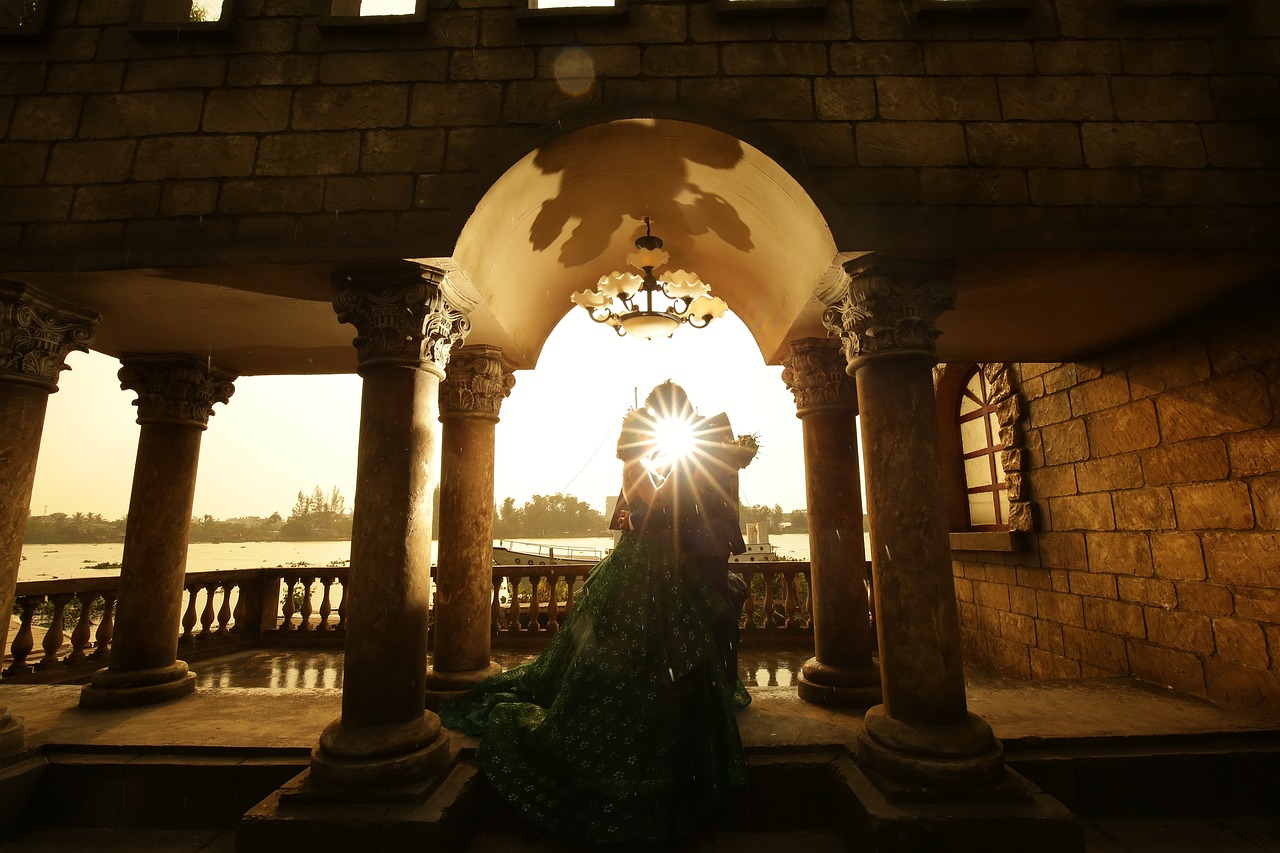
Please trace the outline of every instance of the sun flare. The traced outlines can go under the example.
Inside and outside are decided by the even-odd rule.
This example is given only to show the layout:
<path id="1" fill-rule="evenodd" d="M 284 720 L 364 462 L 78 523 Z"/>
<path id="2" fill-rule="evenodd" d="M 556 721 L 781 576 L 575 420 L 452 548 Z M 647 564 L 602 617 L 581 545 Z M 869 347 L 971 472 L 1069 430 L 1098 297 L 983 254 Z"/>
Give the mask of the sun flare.
<path id="1" fill-rule="evenodd" d="M 693 454 L 696 444 L 692 421 L 680 418 L 662 418 L 655 422 L 653 430 L 654 442 L 659 453 L 664 460 L 674 463 L 687 458 Z"/>

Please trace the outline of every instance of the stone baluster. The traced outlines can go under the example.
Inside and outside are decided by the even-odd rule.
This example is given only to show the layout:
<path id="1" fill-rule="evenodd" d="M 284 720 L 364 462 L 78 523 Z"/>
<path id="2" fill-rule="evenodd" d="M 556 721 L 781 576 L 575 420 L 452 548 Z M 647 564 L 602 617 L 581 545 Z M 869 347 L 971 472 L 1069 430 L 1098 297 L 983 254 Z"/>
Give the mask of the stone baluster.
<path id="1" fill-rule="evenodd" d="M 92 606 L 99 595 L 95 592 L 82 592 L 75 594 L 81 610 L 71 637 L 72 650 L 64 662 L 67 666 L 77 664 L 87 659 L 86 648 L 92 635 Z"/>
<path id="2" fill-rule="evenodd" d="M 321 632 L 325 632 L 329 630 L 328 622 L 332 611 L 331 598 L 331 588 L 336 579 L 332 577 L 321 578 L 322 590 L 322 597 L 319 610 L 319 622 L 317 626 L 317 631 Z"/>
<path id="3" fill-rule="evenodd" d="M 311 617 L 313 614 L 312 589 L 313 577 L 304 575 L 300 579 L 302 590 L 302 600 L 300 610 L 300 623 L 299 630 L 303 632 L 308 632 L 312 630 Z"/>
<path id="4" fill-rule="evenodd" d="M 179 640 L 183 643 L 191 642 L 194 637 L 194 629 L 198 621 L 197 609 L 198 588 L 186 589 L 186 604 L 180 624 L 182 628 Z"/>
<path id="5" fill-rule="evenodd" d="M 281 605 L 281 620 L 280 631 L 289 631 L 293 630 L 292 618 L 295 612 L 294 589 L 298 579 L 291 576 L 285 576 L 283 584 L 283 597 Z"/>
<path id="6" fill-rule="evenodd" d="M 229 623 L 232 617 L 232 607 L 231 602 L 233 587 L 233 582 L 221 583 L 222 597 L 217 616 L 218 626 L 216 636 L 223 637 L 228 636 L 230 632 Z"/>
<path id="7" fill-rule="evenodd" d="M 837 340 L 809 338 L 792 342 L 784 361 L 783 379 L 795 398 L 804 444 L 810 547 L 810 589 L 816 655 L 805 663 L 797 683 L 797 694 L 805 701 L 867 707 L 881 701 L 880 670 L 873 661 L 867 593 L 860 480 L 856 434 L 857 388 Z"/>
<path id="8" fill-rule="evenodd" d="M 207 639 L 211 637 L 216 616 L 215 599 L 218 584 L 214 582 L 204 586 L 205 596 L 205 603 L 201 613 L 200 623 L 201 627 L 201 639 Z"/>
<path id="9" fill-rule="evenodd" d="M 436 583 L 434 652 L 427 680 L 427 702 L 430 707 L 501 671 L 501 666 L 491 660 L 491 636 L 487 616 L 491 606 L 495 430 L 502 401 L 510 394 L 515 382 L 511 366 L 497 347 L 485 346 L 463 347 L 453 353 L 439 393 L 442 449 L 439 548 Z"/>
<path id="10" fill-rule="evenodd" d="M 58 375 L 66 368 L 65 357 L 74 350 L 87 351 L 98 316 L 63 303 L 21 283 L 0 280 L 0 484 L 0 566 L 0 649 L 6 644 L 10 614 L 13 610 L 25 527 L 30 508 L 30 498 L 49 395 L 56 392 Z M 23 720 L 0 705 L 0 758 L 22 748 L 24 727 Z M 23 671 L 30 646 L 19 657 L 16 653 L 9 672 Z M 26 642 L 21 636 L 13 638 L 15 648 Z M 28 624 L 22 630 L 30 637 Z"/>
<path id="11" fill-rule="evenodd" d="M 11 646 L 11 664 L 3 673 L 10 677 L 30 673 L 33 667 L 25 662 L 34 647 L 34 638 L 32 628 L 35 611 L 44 600 L 44 595 L 22 596 L 18 603 L 21 610 L 20 626 Z"/>
<path id="12" fill-rule="evenodd" d="M 824 312 L 824 325 L 841 337 L 849 372 L 856 377 L 861 420 L 883 695 L 883 703 L 868 710 L 858 743 L 859 767 L 902 782 L 940 788 L 971 788 L 988 783 L 1003 775 L 1002 747 L 985 721 L 967 711 L 958 618 L 940 466 L 932 369 L 936 362 L 937 316 L 954 305 L 953 263 L 866 255 L 844 265 L 852 280 L 847 294 Z"/>
<path id="13" fill-rule="evenodd" d="M 242 581 L 238 586 L 236 600 L 232 614 L 232 626 L 231 631 L 236 634 L 249 633 L 246 623 L 248 613 L 248 609 L 246 605 L 246 591 L 245 586 Z"/>
<path id="14" fill-rule="evenodd" d="M 161 702 L 190 694 L 195 688 L 194 675 L 176 655 L 182 611 L 188 538 L 201 439 L 215 403 L 226 403 L 233 392 L 236 374 L 212 366 L 207 359 L 185 354 L 125 354 L 119 374 L 122 388 L 136 392 L 140 431 L 121 567 L 115 634 L 108 666 L 94 674 L 91 683 L 81 691 L 80 707 L 90 709 L 127 707 Z"/>
<path id="15" fill-rule="evenodd" d="M 40 671 L 56 666 L 59 661 L 59 654 L 65 639 L 65 632 L 64 617 L 66 606 L 74 596 L 70 593 L 52 595 L 50 599 L 53 609 L 51 620 L 42 642 L 44 654 L 41 660 L 35 664 L 35 670 Z"/>
<path id="16" fill-rule="evenodd" d="M 117 595 L 114 591 L 107 591 L 102 594 L 103 602 L 103 612 L 94 636 L 94 650 L 90 658 L 96 660 L 106 659 L 109 653 L 114 631 L 114 615 Z"/>
<path id="17" fill-rule="evenodd" d="M 337 610 L 338 617 L 336 629 L 338 631 L 345 632 L 346 620 L 347 591 L 349 587 L 349 575 L 347 580 L 343 582 L 342 586 L 341 595 Z"/>
<path id="18" fill-rule="evenodd" d="M 334 305 L 339 321 L 355 325 L 358 372 L 363 379 L 350 569 L 344 601 L 346 623 L 342 716 L 326 727 L 312 756 L 309 784 L 339 796 L 369 796 L 370 790 L 420 786 L 444 769 L 449 760 L 448 738 L 437 716 L 425 708 L 430 591 L 431 505 L 435 477 L 431 469 L 438 429 L 439 387 L 452 352 L 469 330 L 469 322 L 446 297 L 442 271 L 400 262 L 338 272 Z"/>

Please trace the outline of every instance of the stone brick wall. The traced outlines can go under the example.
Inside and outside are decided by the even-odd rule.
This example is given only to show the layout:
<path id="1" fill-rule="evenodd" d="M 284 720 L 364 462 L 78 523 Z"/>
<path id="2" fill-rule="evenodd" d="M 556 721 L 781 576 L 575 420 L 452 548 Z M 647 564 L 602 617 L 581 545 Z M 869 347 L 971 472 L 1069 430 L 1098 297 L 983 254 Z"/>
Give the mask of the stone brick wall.
<path id="1" fill-rule="evenodd" d="M 917 20 L 901 0 L 832 0 L 823 16 L 762 11 L 721 17 L 707 0 L 630 0 L 626 21 L 520 23 L 507 0 L 456 0 L 434 4 L 425 21 L 390 29 L 320 27 L 330 0 L 237 0 L 226 30 L 203 35 L 130 31 L 129 0 L 59 0 L 52 5 L 44 39 L 0 42 L 0 269 L 445 255 L 478 198 L 501 170 L 537 144 L 567 129 L 614 117 L 656 115 L 711 123 L 742 137 L 788 166 L 824 209 L 841 250 L 912 248 L 1236 248 L 1280 243 L 1280 82 L 1280 4 L 1267 0 L 1232 0 L 1224 13 L 1177 9 L 1127 15 L 1118 0 L 1032 0 L 1026 14 L 943 14 Z M 554 61 L 566 45 L 580 46 L 594 60 L 597 82 L 583 95 L 566 94 L 554 81 Z"/>
<path id="2" fill-rule="evenodd" d="M 1026 399 L 1026 479 L 1035 506 L 1037 529 L 1014 554 L 955 554 L 954 567 L 968 660 L 1017 677 L 1048 678 L 1125 674 L 1223 702 L 1280 709 L 1280 289 L 1270 284 L 1248 291 L 1204 316 L 1084 363 L 1015 365 L 1018 389 Z"/>

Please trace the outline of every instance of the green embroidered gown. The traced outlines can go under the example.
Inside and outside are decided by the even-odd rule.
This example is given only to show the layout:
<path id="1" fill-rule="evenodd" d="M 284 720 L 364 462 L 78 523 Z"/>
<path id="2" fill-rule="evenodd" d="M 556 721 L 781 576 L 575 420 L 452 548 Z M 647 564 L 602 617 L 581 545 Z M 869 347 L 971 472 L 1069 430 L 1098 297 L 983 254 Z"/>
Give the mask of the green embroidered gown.
<path id="1" fill-rule="evenodd" d="M 489 783 L 527 819 L 554 835 L 591 842 L 660 841 L 689 833 L 702 816 L 726 807 L 730 789 L 745 782 L 745 762 L 734 713 L 735 684 L 729 684 L 711 632 L 712 619 L 727 606 L 705 583 L 684 575 L 677 564 L 670 531 L 650 513 L 649 532 L 624 532 L 616 549 L 594 568 L 559 631 L 539 658 L 484 682 L 441 708 L 440 715 L 448 727 L 482 736 L 477 754 Z M 633 523 L 645 508 L 632 506 Z"/>

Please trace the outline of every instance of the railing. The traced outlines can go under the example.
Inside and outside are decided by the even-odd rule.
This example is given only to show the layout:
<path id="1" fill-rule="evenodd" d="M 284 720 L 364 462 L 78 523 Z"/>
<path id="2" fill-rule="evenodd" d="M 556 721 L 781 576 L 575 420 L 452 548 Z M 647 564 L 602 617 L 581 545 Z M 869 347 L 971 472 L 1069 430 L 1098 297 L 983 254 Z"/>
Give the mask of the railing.
<path id="1" fill-rule="evenodd" d="M 186 660 L 222 653 L 257 642 L 339 642 L 344 635 L 346 567 L 281 567 L 273 568 L 188 573 L 185 580 L 178 653 Z M 10 643 L 11 661 L 2 676 L 36 681 L 66 680 L 105 665 L 112 638 L 119 576 L 111 575 L 17 584 L 16 607 L 21 622 Z M 494 566 L 492 579 L 491 632 L 496 646 L 541 644 L 556 634 L 579 594 L 591 565 L 562 564 L 529 566 Z M 791 639 L 808 643 L 813 635 L 809 566 L 808 562 L 733 563 L 732 570 L 742 575 L 750 592 L 740 620 L 743 644 Z M 43 626 L 44 632 L 36 653 L 36 628 Z"/>

